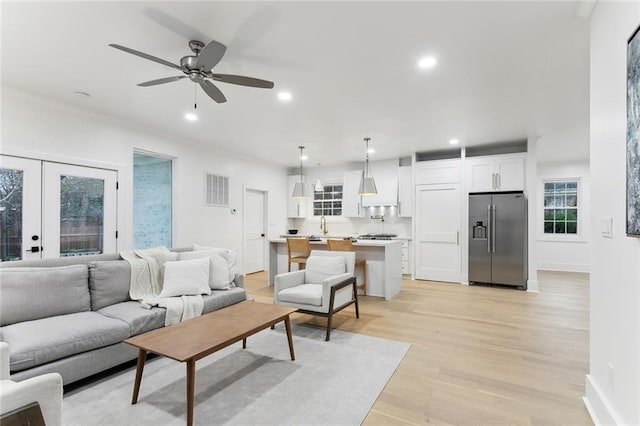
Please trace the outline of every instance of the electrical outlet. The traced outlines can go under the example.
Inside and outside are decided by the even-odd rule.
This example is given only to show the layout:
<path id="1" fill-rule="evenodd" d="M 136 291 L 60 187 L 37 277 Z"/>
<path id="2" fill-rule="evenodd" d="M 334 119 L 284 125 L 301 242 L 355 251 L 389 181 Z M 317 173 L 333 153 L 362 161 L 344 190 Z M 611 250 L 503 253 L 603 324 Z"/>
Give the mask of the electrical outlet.
<path id="1" fill-rule="evenodd" d="M 604 217 L 601 221 L 601 235 L 606 238 L 612 238 L 613 236 L 613 221 L 612 217 Z"/>

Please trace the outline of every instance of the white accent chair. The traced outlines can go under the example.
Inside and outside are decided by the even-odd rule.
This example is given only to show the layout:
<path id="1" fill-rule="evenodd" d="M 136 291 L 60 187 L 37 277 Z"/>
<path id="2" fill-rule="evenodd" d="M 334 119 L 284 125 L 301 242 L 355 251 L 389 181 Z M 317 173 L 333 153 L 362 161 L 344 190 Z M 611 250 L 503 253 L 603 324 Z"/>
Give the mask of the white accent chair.
<path id="1" fill-rule="evenodd" d="M 34 402 L 38 403 L 46 426 L 58 426 L 62 424 L 62 411 L 63 381 L 61 375 L 57 373 L 50 373 L 17 382 L 10 380 L 10 370 L 9 363 L 10 359 L 9 346 L 6 342 L 0 342 L 0 417 L 20 409 Z"/>
<path id="2" fill-rule="evenodd" d="M 359 310 L 356 283 L 356 279 L 354 275 L 355 263 L 355 252 L 345 252 L 312 250 L 306 264 L 306 269 L 276 275 L 274 285 L 274 304 L 284 305 L 298 308 L 298 312 L 327 317 L 327 324 L 326 341 L 329 341 L 333 315 L 354 303 L 356 318 L 359 318 Z"/>

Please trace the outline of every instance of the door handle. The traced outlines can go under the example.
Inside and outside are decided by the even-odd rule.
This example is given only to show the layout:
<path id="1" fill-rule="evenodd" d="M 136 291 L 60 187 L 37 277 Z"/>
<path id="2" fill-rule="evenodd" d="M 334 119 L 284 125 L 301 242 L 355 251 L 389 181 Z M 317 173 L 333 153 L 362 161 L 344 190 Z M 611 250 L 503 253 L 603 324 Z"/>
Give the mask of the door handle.
<path id="1" fill-rule="evenodd" d="M 36 253 L 41 251 L 41 247 L 39 246 L 33 246 L 29 249 L 25 251 L 29 252 Z"/>
<path id="2" fill-rule="evenodd" d="M 500 174 L 498 173 L 496 173 L 496 189 L 500 189 L 501 184 L 500 181 Z"/>
<path id="3" fill-rule="evenodd" d="M 492 243 L 492 253 L 493 251 L 495 254 L 496 247 L 496 207 L 497 206 L 493 205 L 492 208 L 493 209 L 491 231 L 492 229 L 492 239 L 491 237 Z"/>
<path id="4" fill-rule="evenodd" d="M 456 245 L 459 245 L 459 236 L 460 232 L 458 230 L 456 233 Z"/>
<path id="5" fill-rule="evenodd" d="M 487 205 L 487 224 L 488 228 L 487 237 L 487 252 L 491 253 L 491 235 L 492 231 L 491 220 L 491 205 Z"/>

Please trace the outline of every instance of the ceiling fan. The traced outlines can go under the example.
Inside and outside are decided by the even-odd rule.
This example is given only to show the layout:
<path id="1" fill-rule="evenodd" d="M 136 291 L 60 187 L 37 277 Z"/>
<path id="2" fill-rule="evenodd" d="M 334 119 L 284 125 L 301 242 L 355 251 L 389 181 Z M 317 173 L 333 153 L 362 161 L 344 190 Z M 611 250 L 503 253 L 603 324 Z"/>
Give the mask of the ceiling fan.
<path id="1" fill-rule="evenodd" d="M 137 84 L 137 86 L 146 87 L 177 81 L 187 77 L 195 83 L 199 84 L 208 96 L 218 103 L 226 102 L 225 96 L 209 79 L 221 82 L 245 86 L 270 89 L 274 87 L 274 83 L 270 81 L 238 75 L 212 73 L 212 69 L 220 62 L 226 51 L 226 46 L 216 41 L 212 41 L 205 45 L 202 41 L 190 40 L 189 46 L 193 54 L 181 58 L 179 65 L 127 47 L 116 44 L 109 44 L 109 46 L 160 64 L 182 71 L 185 75 L 162 78 Z"/>

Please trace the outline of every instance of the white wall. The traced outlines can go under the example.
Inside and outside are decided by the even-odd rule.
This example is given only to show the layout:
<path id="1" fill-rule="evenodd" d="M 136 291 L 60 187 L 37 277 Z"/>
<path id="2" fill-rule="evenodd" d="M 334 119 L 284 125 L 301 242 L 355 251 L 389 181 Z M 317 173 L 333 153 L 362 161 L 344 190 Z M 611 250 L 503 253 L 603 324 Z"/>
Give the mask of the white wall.
<path id="1" fill-rule="evenodd" d="M 243 188 L 268 191 L 268 237 L 276 237 L 286 230 L 286 169 L 240 158 L 240 157 L 218 149 L 196 145 L 189 142 L 166 139 L 147 130 L 134 129 L 123 122 L 4 88 L 2 95 L 2 121 L 0 153 L 34 158 L 110 168 L 118 170 L 120 186 L 118 197 L 118 222 L 119 234 L 118 251 L 133 248 L 132 209 L 132 164 L 134 148 L 174 157 L 176 161 L 174 181 L 174 246 L 185 246 L 195 243 L 238 249 L 242 265 Z M 203 206 L 203 185 L 205 172 L 228 176 L 230 180 L 230 207 L 238 210 L 232 215 L 230 208 L 210 207 Z"/>
<path id="2" fill-rule="evenodd" d="M 538 188 L 537 193 L 536 208 L 539 213 L 537 217 L 537 265 L 537 269 L 549 270 L 583 272 L 590 272 L 590 247 L 589 242 L 591 230 L 591 202 L 590 198 L 591 186 L 588 161 L 565 163 L 537 163 L 537 182 Z M 578 235 L 551 235 L 543 233 L 543 206 L 544 196 L 543 183 L 544 179 L 578 179 L 580 188 L 579 199 L 579 220 Z"/>
<path id="3" fill-rule="evenodd" d="M 591 18 L 591 39 L 590 62 L 591 87 L 590 94 L 590 145 L 592 213 L 590 306 L 590 371 L 586 379 L 586 403 L 596 424 L 640 425 L 640 239 L 625 236 L 625 187 L 626 89 L 626 42 L 640 22 L 640 2 L 602 2 L 597 3 Z M 604 216 L 613 218 L 613 238 L 604 238 L 600 233 L 601 220 Z"/>

